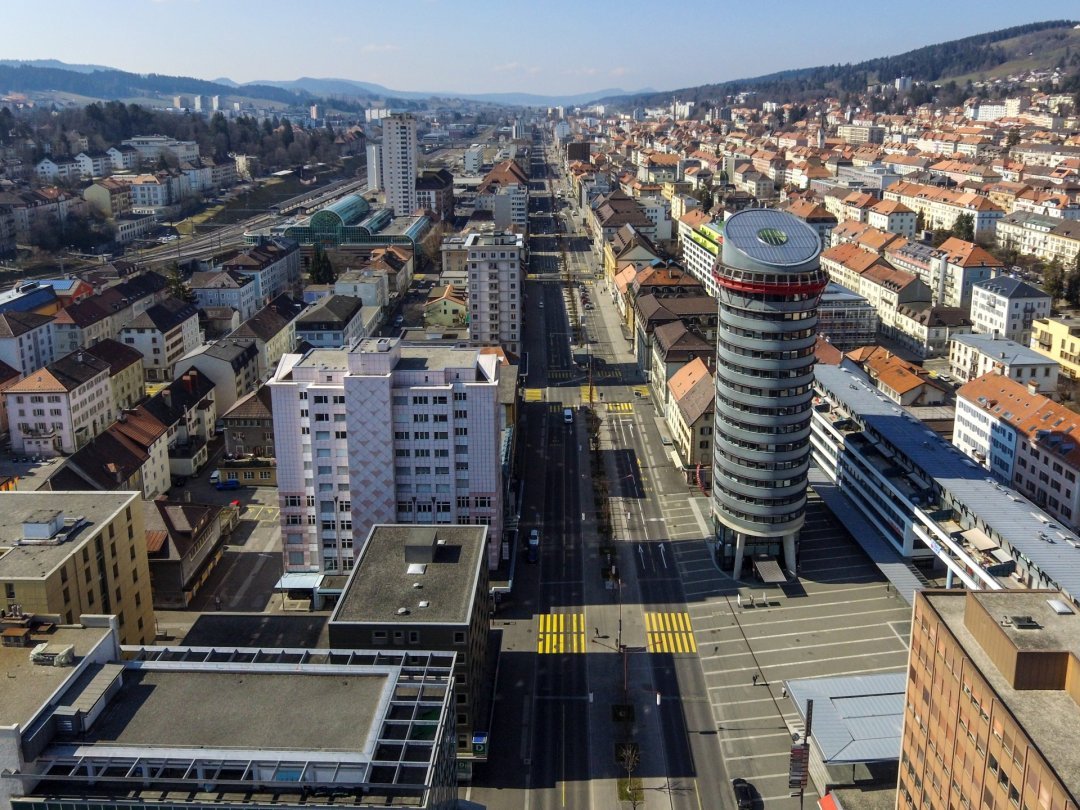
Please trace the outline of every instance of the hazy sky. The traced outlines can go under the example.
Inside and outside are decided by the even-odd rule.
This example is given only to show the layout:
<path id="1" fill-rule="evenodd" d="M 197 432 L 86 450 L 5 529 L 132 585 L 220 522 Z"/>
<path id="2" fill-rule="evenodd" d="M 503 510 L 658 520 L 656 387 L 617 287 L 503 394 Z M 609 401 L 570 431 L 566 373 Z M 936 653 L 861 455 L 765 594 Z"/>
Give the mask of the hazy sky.
<path id="1" fill-rule="evenodd" d="M 570 94 L 611 88 L 664 90 L 755 75 L 777 70 L 865 59 L 1022 23 L 1080 15 L 1077 0 L 909 0 L 901 4 L 861 0 L 801 0 L 690 2 L 679 0 L 293 0 L 54 0 L 45 8 L 39 0 L 0 0 L 0 57 L 15 59 L 53 58 L 68 62 L 99 64 L 141 73 L 152 72 L 212 79 L 225 76 L 236 81 L 329 77 L 375 82 L 398 90 Z"/>

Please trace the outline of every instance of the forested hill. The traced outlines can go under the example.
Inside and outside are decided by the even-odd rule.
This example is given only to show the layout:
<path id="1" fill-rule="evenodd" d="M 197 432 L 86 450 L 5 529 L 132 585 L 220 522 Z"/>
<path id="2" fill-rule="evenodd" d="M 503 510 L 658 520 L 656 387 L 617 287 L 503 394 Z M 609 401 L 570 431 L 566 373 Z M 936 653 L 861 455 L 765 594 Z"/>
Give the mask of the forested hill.
<path id="1" fill-rule="evenodd" d="M 153 74 L 143 75 L 112 69 L 95 71 L 90 73 L 58 68 L 0 64 L 0 91 L 17 92 L 56 91 L 105 100 L 116 100 L 150 95 L 195 94 L 211 96 L 255 98 L 287 104 L 297 104 L 311 98 L 311 94 L 268 85 L 248 85 L 237 87 L 194 78 Z"/>
<path id="2" fill-rule="evenodd" d="M 756 77 L 703 85 L 664 92 L 609 98 L 600 101 L 621 106 L 649 106 L 669 103 L 674 98 L 694 102 L 718 101 L 729 95 L 751 89 L 778 101 L 801 100 L 826 93 L 836 94 L 860 92 L 873 82 L 888 82 L 899 76 L 909 76 L 918 81 L 933 82 L 954 77 L 995 71 L 1013 62 L 1031 69 L 1040 67 L 1053 68 L 1061 61 L 1070 72 L 1080 71 L 1080 31 L 1073 31 L 1075 21 L 1057 20 L 1027 24 L 928 46 L 897 55 L 877 58 L 854 64 L 839 64 L 791 70 Z"/>

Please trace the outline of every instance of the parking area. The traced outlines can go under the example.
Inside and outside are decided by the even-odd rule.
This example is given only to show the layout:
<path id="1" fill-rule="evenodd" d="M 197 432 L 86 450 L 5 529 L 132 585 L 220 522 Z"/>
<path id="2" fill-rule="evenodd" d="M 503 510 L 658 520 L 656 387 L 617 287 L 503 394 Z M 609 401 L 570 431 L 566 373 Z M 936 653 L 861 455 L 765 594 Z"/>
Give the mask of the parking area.
<path id="1" fill-rule="evenodd" d="M 59 458 L 34 460 L 33 457 L 4 455 L 0 460 L 0 477 L 8 477 L 13 476 L 18 478 L 17 489 L 21 491 L 33 491 L 42 487 L 49 476 L 53 474 L 63 460 Z"/>
<path id="2" fill-rule="evenodd" d="M 704 543 L 674 543 L 687 596 L 689 610 L 729 776 L 746 778 L 767 807 L 796 807 L 787 787 L 789 753 L 793 732 L 802 732 L 801 720 L 783 685 L 790 679 L 846 675 L 866 675 L 903 669 L 907 662 L 911 608 L 893 589 L 852 538 L 820 501 L 812 498 L 800 544 L 800 578 L 783 589 L 735 581 L 714 568 Z"/>

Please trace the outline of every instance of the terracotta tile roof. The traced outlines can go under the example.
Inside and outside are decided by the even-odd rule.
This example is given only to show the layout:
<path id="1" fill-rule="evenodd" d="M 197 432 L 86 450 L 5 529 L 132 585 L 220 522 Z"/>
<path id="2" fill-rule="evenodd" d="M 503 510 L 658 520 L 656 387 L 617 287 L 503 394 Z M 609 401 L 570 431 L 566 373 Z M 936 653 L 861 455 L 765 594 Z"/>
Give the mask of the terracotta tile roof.
<path id="1" fill-rule="evenodd" d="M 822 335 L 818 335 L 815 345 L 815 356 L 816 362 L 825 365 L 839 365 L 842 361 L 844 356 L 842 351 L 838 349 Z"/>
<path id="2" fill-rule="evenodd" d="M 856 244 L 849 242 L 845 242 L 830 247 L 821 253 L 821 259 L 836 262 L 859 274 L 863 274 L 876 265 L 883 262 L 878 255 L 862 248 Z"/>
<path id="3" fill-rule="evenodd" d="M 713 377 L 700 357 L 688 363 L 677 371 L 667 383 L 685 424 L 692 426 L 701 418 L 715 410 L 715 385 Z"/>
<path id="4" fill-rule="evenodd" d="M 1041 431 L 1048 431 L 1039 440 L 1046 447 L 1055 447 L 1051 437 L 1060 436 L 1063 441 L 1068 436 L 1074 449 L 1063 453 L 1056 449 L 1052 454 L 1065 459 L 1074 467 L 1080 467 L 1080 415 L 1040 394 L 1033 393 L 1024 385 L 1010 378 L 999 374 L 991 373 L 970 381 L 959 388 L 956 394 L 1009 424 L 1020 433 L 1027 436 L 1031 440 L 1035 440 Z M 1063 446 L 1060 440 L 1058 446 Z"/>
<path id="5" fill-rule="evenodd" d="M 965 267 L 1003 267 L 1004 263 L 976 244 L 954 237 L 949 237 L 938 248 L 948 254 L 947 260 L 949 264 Z"/>
<path id="6" fill-rule="evenodd" d="M 143 449 L 148 449 L 167 432 L 167 427 L 140 405 L 134 409 L 124 412 L 118 420 L 106 430 L 118 432 Z"/>
<path id="7" fill-rule="evenodd" d="M 696 229 L 702 225 L 712 222 L 713 217 L 699 208 L 694 208 L 686 212 L 679 220 L 692 229 Z"/>
<path id="8" fill-rule="evenodd" d="M 168 538 L 168 532 L 164 530 L 146 530 L 144 533 L 147 553 L 151 554 L 160 552 L 163 548 Z"/>

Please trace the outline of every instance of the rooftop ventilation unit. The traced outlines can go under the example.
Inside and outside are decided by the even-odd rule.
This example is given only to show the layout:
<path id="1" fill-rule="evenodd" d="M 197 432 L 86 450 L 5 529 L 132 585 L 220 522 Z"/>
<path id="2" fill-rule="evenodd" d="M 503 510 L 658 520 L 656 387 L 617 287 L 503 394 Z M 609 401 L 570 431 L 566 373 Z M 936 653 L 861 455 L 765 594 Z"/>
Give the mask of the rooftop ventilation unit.
<path id="1" fill-rule="evenodd" d="M 1029 615 L 1011 616 L 1012 623 L 1017 629 L 1034 630 L 1041 629 L 1041 627 L 1032 616 Z"/>

